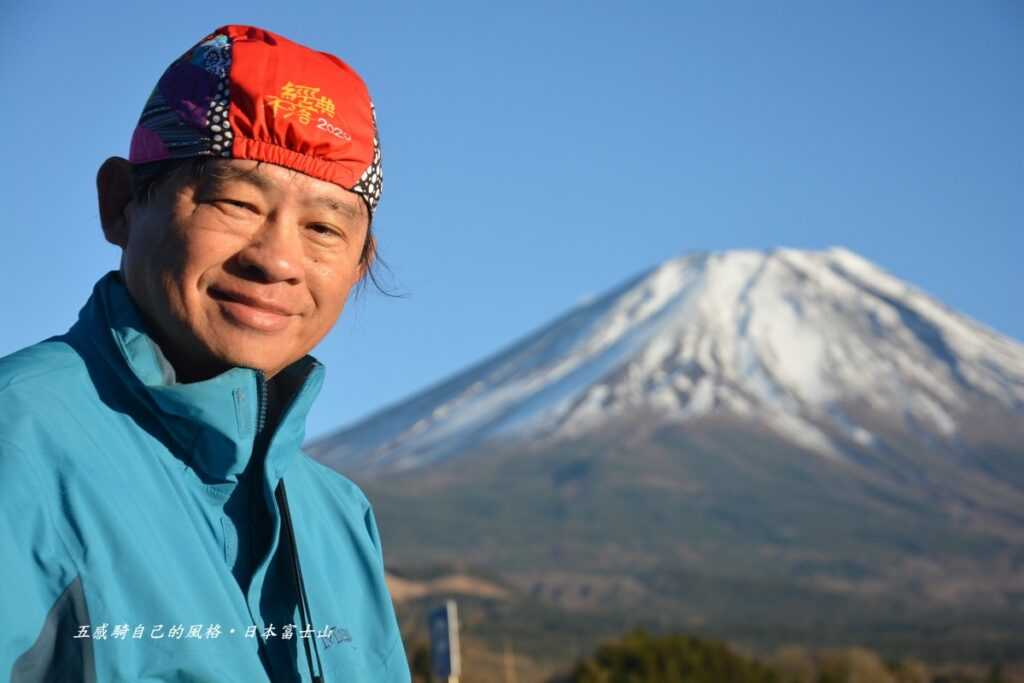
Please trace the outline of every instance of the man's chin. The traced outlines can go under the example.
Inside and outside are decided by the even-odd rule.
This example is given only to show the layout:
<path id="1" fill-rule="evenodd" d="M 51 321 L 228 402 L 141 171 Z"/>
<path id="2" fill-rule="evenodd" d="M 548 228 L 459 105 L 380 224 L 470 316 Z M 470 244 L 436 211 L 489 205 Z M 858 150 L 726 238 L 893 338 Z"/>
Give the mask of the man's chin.
<path id="1" fill-rule="evenodd" d="M 264 335 L 232 335 L 229 337 L 220 339 L 217 347 L 208 349 L 209 355 L 215 364 L 224 370 L 238 367 L 259 370 L 271 376 L 291 362 L 281 351 L 287 347 L 287 340 L 268 338 Z"/>
<path id="2" fill-rule="evenodd" d="M 271 376 L 289 364 L 284 360 L 275 358 L 271 359 L 260 355 L 238 354 L 236 353 L 229 356 L 220 358 L 219 360 L 225 369 L 238 368 L 247 368 L 257 370 L 263 372 L 266 376 Z"/>

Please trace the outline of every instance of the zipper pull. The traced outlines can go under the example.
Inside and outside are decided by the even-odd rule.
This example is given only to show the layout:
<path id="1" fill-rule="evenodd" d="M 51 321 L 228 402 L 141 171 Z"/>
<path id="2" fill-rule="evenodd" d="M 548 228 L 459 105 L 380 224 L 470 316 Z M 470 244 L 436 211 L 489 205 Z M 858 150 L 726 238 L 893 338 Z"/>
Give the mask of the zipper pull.
<path id="1" fill-rule="evenodd" d="M 256 370 L 257 386 L 257 413 L 256 434 L 258 435 L 262 432 L 266 425 L 267 414 L 268 410 L 268 381 L 265 374 L 262 370 Z"/>

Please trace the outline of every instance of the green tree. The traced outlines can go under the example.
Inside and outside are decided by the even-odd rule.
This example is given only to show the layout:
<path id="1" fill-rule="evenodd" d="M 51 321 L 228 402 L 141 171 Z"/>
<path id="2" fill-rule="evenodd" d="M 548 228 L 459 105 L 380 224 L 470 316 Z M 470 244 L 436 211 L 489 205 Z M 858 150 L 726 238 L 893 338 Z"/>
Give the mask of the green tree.
<path id="1" fill-rule="evenodd" d="M 986 677 L 986 683 L 1004 683 L 1004 678 L 1001 663 L 996 663 L 991 666 L 987 679 Z"/>
<path id="2" fill-rule="evenodd" d="M 778 674 L 761 664 L 736 653 L 724 643 L 681 635 L 653 636 L 639 629 L 628 634 L 620 640 L 602 644 L 592 656 L 577 664 L 567 679 L 568 683 L 718 683 L 727 681 L 731 683 L 784 683 Z"/>

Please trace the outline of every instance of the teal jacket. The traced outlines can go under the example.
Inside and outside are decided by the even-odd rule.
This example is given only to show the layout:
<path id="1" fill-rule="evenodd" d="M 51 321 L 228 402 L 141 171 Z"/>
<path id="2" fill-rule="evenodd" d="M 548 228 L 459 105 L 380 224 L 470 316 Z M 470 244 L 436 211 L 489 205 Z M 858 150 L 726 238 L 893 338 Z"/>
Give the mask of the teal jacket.
<path id="1" fill-rule="evenodd" d="M 103 276 L 70 332 L 0 358 L 0 681 L 203 682 L 313 681 L 312 669 L 328 682 L 408 682 L 411 677 L 384 575 L 380 542 L 371 506 L 355 484 L 301 452 L 305 417 L 323 381 L 323 367 L 308 355 L 268 381 L 256 370 L 236 367 L 206 381 L 182 384 L 146 330 L 142 318 L 116 272 Z"/>

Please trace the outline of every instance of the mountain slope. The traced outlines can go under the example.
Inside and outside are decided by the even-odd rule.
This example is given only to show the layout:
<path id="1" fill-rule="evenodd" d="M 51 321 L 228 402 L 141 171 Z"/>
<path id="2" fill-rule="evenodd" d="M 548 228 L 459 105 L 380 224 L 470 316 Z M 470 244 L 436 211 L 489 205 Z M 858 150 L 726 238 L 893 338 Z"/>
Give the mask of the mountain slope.
<path id="1" fill-rule="evenodd" d="M 847 250 L 833 249 L 819 253 L 785 250 L 696 254 L 673 260 L 572 311 L 490 359 L 355 426 L 326 437 L 311 446 L 316 458 L 341 469 L 383 472 L 418 467 L 486 441 L 580 436 L 609 420 L 641 410 L 681 422 L 708 415 L 733 415 L 764 426 L 820 456 L 843 459 L 849 443 L 885 449 L 886 443 L 871 425 L 954 447 L 975 432 L 970 416 L 988 415 L 989 428 L 1024 414 L 1024 347 L 955 312 Z"/>

